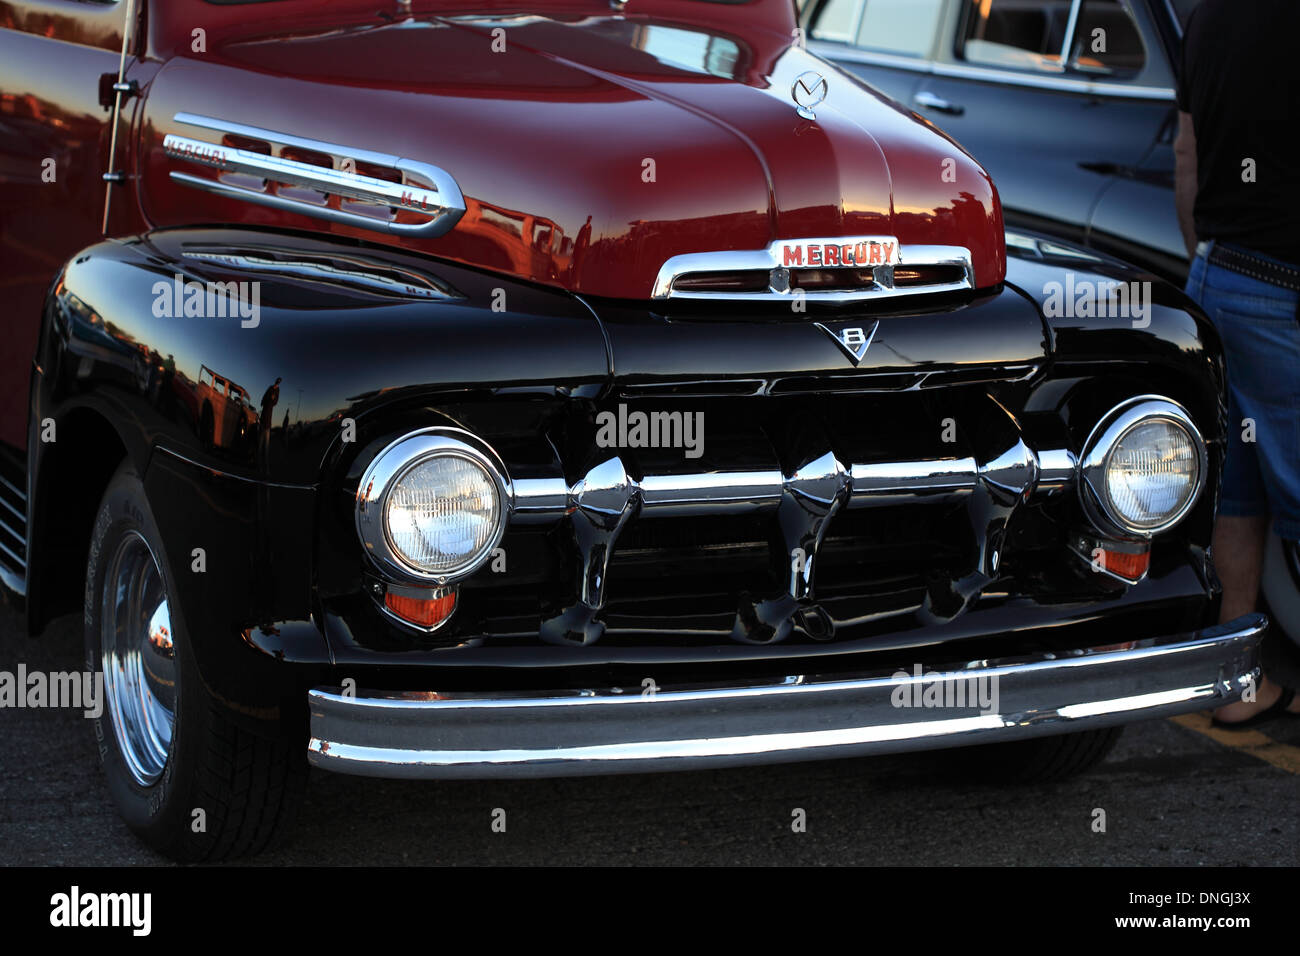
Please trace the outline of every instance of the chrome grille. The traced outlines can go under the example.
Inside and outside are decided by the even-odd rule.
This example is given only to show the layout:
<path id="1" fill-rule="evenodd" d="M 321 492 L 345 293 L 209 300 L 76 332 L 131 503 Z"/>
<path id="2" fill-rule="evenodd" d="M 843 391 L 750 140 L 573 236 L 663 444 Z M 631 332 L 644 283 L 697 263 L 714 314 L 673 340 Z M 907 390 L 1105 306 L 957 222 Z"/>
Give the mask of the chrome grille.
<path id="1" fill-rule="evenodd" d="M 973 291 L 976 285 L 970 251 L 966 247 L 898 244 L 894 261 L 878 264 L 836 261 L 830 265 L 822 263 L 790 263 L 780 254 L 787 241 L 776 241 L 763 250 L 735 250 L 684 254 L 668 259 L 658 273 L 652 295 L 655 300 L 688 301 L 790 303 L 799 298 L 815 303 L 867 302 L 901 297 Z M 855 241 L 845 238 L 844 249 L 850 249 Z"/>

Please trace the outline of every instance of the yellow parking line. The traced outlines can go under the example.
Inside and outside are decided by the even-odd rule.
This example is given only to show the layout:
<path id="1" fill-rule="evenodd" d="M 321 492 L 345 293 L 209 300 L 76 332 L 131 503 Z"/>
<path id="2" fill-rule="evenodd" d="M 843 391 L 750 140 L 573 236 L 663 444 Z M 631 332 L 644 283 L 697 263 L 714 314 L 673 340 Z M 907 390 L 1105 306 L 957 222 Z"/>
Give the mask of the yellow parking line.
<path id="1" fill-rule="evenodd" d="M 1254 729 L 1234 730 L 1224 730 L 1213 726 L 1208 713 L 1192 713 L 1169 718 L 1172 722 L 1203 735 L 1218 743 L 1255 757 L 1290 773 L 1300 775 L 1300 747 L 1279 742 Z"/>

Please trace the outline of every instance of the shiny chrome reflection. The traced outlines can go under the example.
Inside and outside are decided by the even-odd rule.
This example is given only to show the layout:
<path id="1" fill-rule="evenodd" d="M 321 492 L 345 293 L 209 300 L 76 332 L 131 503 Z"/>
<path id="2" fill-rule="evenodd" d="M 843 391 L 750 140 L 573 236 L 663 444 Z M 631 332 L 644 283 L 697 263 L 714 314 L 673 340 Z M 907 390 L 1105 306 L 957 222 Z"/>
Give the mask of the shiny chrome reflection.
<path id="1" fill-rule="evenodd" d="M 492 448 L 470 433 L 459 429 L 434 427 L 404 435 L 384 448 L 367 467 L 356 490 L 355 525 L 363 546 L 374 561 L 387 575 L 396 579 L 444 586 L 467 577 L 487 560 L 500 541 L 508 520 L 512 493 L 505 466 Z M 421 463 L 442 456 L 459 457 L 479 465 L 491 480 L 496 492 L 496 511 L 492 532 L 478 551 L 456 567 L 440 573 L 432 573 L 412 565 L 401 556 L 390 538 L 385 512 L 390 492 L 401 477 Z"/>
<path id="2" fill-rule="evenodd" d="M 1182 520 L 1197 502 L 1205 484 L 1208 468 L 1208 458 L 1205 441 L 1186 409 L 1172 400 L 1160 395 L 1142 395 L 1127 400 L 1114 407 L 1103 416 L 1085 442 L 1079 460 L 1079 493 L 1085 511 L 1098 530 L 1122 536 L 1149 538 L 1172 527 Z M 1160 524 L 1148 527 L 1138 527 L 1125 520 L 1111 502 L 1106 489 L 1106 472 L 1109 456 L 1125 436 L 1136 427 L 1149 422 L 1170 423 L 1186 432 L 1197 455 L 1197 476 L 1190 492 L 1178 508 Z"/>
<path id="3" fill-rule="evenodd" d="M 239 180 L 211 179 L 173 171 L 170 178 L 185 185 L 263 205 L 399 235 L 438 237 L 453 228 L 465 212 L 465 201 L 457 183 L 448 172 L 430 164 L 368 150 L 314 140 L 234 122 L 183 112 L 175 114 L 175 122 L 217 133 L 217 143 L 169 133 L 162 144 L 167 156 L 239 176 Z M 339 198 L 334 205 L 270 190 L 276 182 Z M 321 166 L 280 155 L 285 148 L 327 155 L 334 166 Z M 221 133 L 269 146 L 269 154 L 227 145 Z M 361 174 L 355 170 L 359 162 L 397 173 L 398 182 Z M 392 217 L 394 209 L 424 217 L 420 222 L 396 222 Z"/>
<path id="4" fill-rule="evenodd" d="M 847 500 L 851 481 L 849 472 L 833 453 L 829 452 L 806 462 L 784 481 L 785 494 L 778 507 L 778 523 L 784 548 L 781 560 L 789 562 L 787 593 L 790 598 L 798 602 L 810 601 L 814 594 L 815 569 L 819 550 L 831 520 Z"/>
<path id="5" fill-rule="evenodd" d="M 578 686 L 545 691 L 367 690 L 345 694 L 338 688 L 316 688 L 307 693 L 312 719 L 307 759 L 324 770 L 382 777 L 470 778 L 548 776 L 691 769 L 896 752 L 1018 739 L 1201 710 L 1234 700 L 1259 679 L 1259 644 L 1268 622 L 1260 615 L 1195 632 L 1140 639 L 1120 648 L 1112 645 L 952 663 L 925 673 L 872 672 L 828 675 L 806 674 L 699 685 L 665 685 L 647 697 L 640 687 Z M 998 688 L 997 701 L 982 707 L 972 694 L 961 707 L 899 708 L 900 687 L 909 700 L 925 688 L 974 681 Z"/>
<path id="6" fill-rule="evenodd" d="M 143 787 L 158 781 L 166 764 L 174 727 L 178 695 L 178 672 L 167 595 L 160 569 L 146 541 L 133 530 L 123 538 L 108 564 L 102 594 L 100 641 L 105 693 L 118 746 L 131 777 Z"/>
<path id="7" fill-rule="evenodd" d="M 352 289 L 360 288 L 375 293 L 397 297 L 448 301 L 464 299 L 464 295 L 437 277 L 386 263 L 380 263 L 361 258 L 334 254 L 318 255 L 303 252 L 286 255 L 275 249 L 245 246 L 237 248 L 219 247 L 183 252 L 185 258 L 234 269 L 276 275 Z"/>
<path id="8" fill-rule="evenodd" d="M 669 258 L 660 269 L 652 290 L 653 299 L 764 302 L 789 302 L 794 294 L 784 253 L 785 247 L 806 245 L 811 240 L 778 240 L 761 250 L 731 250 L 683 254 Z M 849 302 L 970 290 L 976 288 L 971 252 L 964 247 L 954 246 L 898 244 L 894 262 L 854 267 L 838 264 L 813 266 L 808 268 L 850 271 L 855 268 L 871 271 L 874 277 L 872 284 L 861 288 L 800 290 L 803 298 L 811 302 Z M 764 291 L 714 290 L 695 291 L 678 287 L 678 282 L 691 275 L 732 274 L 751 273 L 763 278 L 767 287 Z M 903 267 L 949 266 L 960 277 L 952 281 L 900 286 L 895 285 L 895 273 Z M 843 241 L 850 245 L 858 240 L 847 236 Z"/>
<path id="9" fill-rule="evenodd" d="M 1076 457 L 1069 449 L 1049 449 L 1037 454 L 1020 439 L 1003 452 L 982 462 L 971 457 L 863 463 L 844 466 L 849 492 L 843 506 L 854 509 L 914 500 L 918 501 L 967 496 L 982 482 L 1017 496 L 1056 493 L 1076 481 Z M 768 470 L 647 475 L 640 480 L 626 479 L 639 490 L 641 517 L 681 517 L 697 513 L 720 514 L 766 513 L 777 509 L 791 481 L 777 469 Z M 579 507 L 578 494 L 586 487 L 585 480 L 571 487 L 560 477 L 517 479 L 512 486 L 512 523 L 534 524 L 554 522 Z"/>

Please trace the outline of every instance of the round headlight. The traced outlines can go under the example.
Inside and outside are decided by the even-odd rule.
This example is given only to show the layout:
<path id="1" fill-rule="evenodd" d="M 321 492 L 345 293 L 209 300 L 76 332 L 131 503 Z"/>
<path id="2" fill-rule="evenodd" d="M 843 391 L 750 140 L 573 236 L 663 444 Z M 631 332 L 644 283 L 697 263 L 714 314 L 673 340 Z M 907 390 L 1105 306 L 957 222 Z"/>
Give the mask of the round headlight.
<path id="1" fill-rule="evenodd" d="M 488 558 L 504 531 L 508 489 L 503 467 L 490 449 L 466 433 L 445 429 L 414 433 L 394 443 L 379 454 L 363 476 L 357 497 L 357 529 L 364 545 L 377 561 L 404 576 L 444 584 L 468 575 Z"/>
<path id="2" fill-rule="evenodd" d="M 1085 505 L 1098 505 L 1104 518 L 1119 531 L 1145 536 L 1170 528 L 1190 510 L 1201 490 L 1206 472 L 1205 443 L 1184 408 L 1168 400 L 1156 397 L 1145 397 L 1123 404 L 1106 415 L 1086 444 L 1082 465 L 1086 484 Z"/>
<path id="3" fill-rule="evenodd" d="M 397 478 L 388 494 L 384 508 L 384 518 L 389 540 L 397 556 L 410 565 L 427 574 L 450 574 L 470 564 L 494 538 L 500 515 L 500 502 L 495 482 L 483 466 L 470 459 L 450 453 L 424 459 L 413 465 Z"/>
<path id="4" fill-rule="evenodd" d="M 1115 512 L 1128 524 L 1136 528 L 1149 529 L 1163 525 L 1182 510 L 1195 490 L 1199 479 L 1199 463 L 1194 441 L 1189 433 L 1174 421 L 1143 421 L 1123 435 L 1108 457 L 1105 475 L 1106 494 Z"/>

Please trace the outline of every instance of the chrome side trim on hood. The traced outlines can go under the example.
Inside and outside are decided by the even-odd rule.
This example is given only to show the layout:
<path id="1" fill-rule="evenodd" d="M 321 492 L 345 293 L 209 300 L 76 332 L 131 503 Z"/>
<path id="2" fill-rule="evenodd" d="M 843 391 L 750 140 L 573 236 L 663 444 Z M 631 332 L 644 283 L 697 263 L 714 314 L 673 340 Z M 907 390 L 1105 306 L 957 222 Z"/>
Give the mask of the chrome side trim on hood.
<path id="1" fill-rule="evenodd" d="M 364 289 L 369 292 L 393 297 L 451 301 L 464 299 L 465 295 L 435 276 L 389 264 L 374 263 L 360 257 L 314 254 L 306 252 L 285 255 L 270 247 L 242 246 L 186 250 L 181 254 L 187 259 L 238 270 L 271 274 L 352 289 Z"/>
<path id="2" fill-rule="evenodd" d="M 165 136 L 163 146 L 167 156 L 235 175 L 228 178 L 214 179 L 173 171 L 170 178 L 180 183 L 234 198 L 364 228 L 405 236 L 436 237 L 452 229 L 466 210 L 464 198 L 454 178 L 436 166 L 383 153 L 324 142 L 181 111 L 174 116 L 176 122 L 265 144 L 269 153 L 173 134 Z M 285 148 L 328 155 L 332 165 L 327 167 L 283 156 Z M 397 182 L 357 173 L 357 162 L 394 171 Z M 272 190 L 275 183 L 317 191 L 323 198 Z M 398 210 L 424 217 L 424 222 L 398 222 L 395 215 Z"/>

